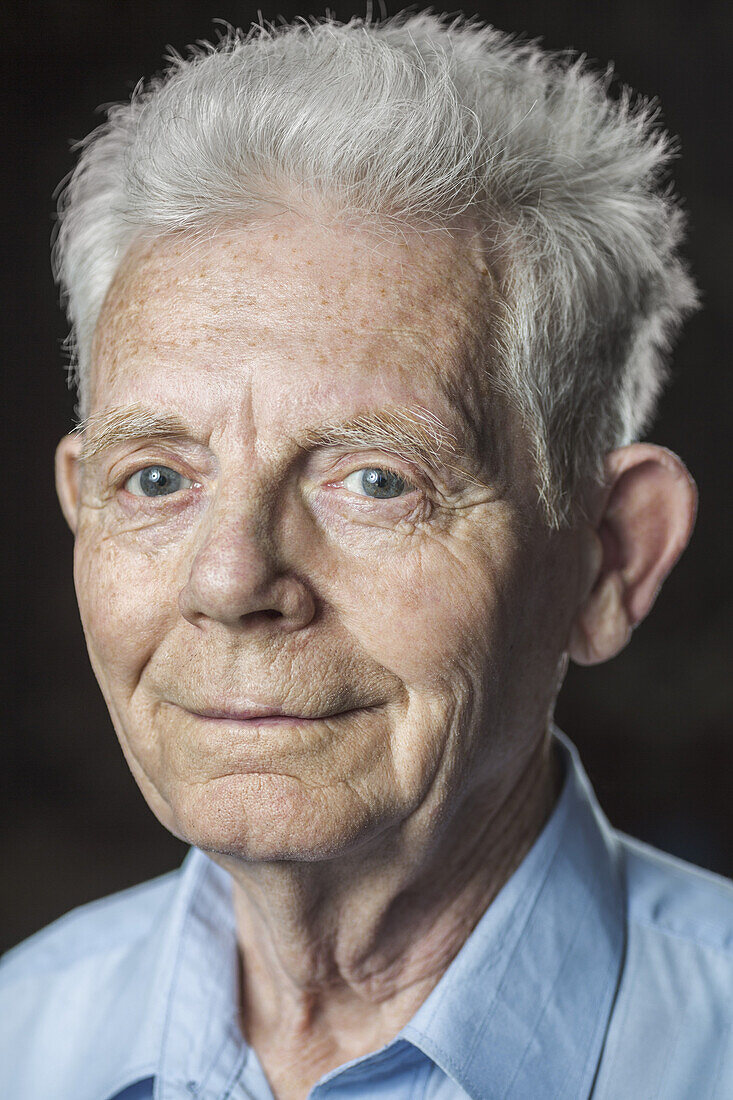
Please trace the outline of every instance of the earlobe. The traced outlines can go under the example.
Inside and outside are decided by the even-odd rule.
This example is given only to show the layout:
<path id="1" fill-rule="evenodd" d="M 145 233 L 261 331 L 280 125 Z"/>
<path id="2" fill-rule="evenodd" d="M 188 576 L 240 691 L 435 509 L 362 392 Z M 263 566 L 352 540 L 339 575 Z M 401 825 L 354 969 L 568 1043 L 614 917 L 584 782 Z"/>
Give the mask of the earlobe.
<path id="1" fill-rule="evenodd" d="M 595 528 L 596 542 L 603 548 L 594 583 L 582 602 L 572 626 L 568 647 L 569 656 L 579 664 L 599 663 L 616 655 L 627 643 L 633 630 L 649 612 L 662 584 L 688 543 L 694 524 L 697 500 L 695 484 L 680 459 L 666 449 L 650 444 L 634 444 L 613 452 L 606 459 L 606 490 Z"/>
<path id="2" fill-rule="evenodd" d="M 56 450 L 55 461 L 55 479 L 58 498 L 65 518 L 71 530 L 75 535 L 77 527 L 80 490 L 80 461 L 81 441 L 79 436 L 71 434 L 63 437 Z"/>

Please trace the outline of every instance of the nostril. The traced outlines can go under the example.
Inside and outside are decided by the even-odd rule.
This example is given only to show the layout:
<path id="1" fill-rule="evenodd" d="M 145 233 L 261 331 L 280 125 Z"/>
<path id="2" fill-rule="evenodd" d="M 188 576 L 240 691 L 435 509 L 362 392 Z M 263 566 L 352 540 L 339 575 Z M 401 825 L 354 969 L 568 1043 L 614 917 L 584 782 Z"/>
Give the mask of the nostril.
<path id="1" fill-rule="evenodd" d="M 242 623 L 246 622 L 249 627 L 270 623 L 274 621 L 279 621 L 288 617 L 282 612 L 273 608 L 263 608 L 259 610 L 245 613 L 239 618 Z"/>
<path id="2" fill-rule="evenodd" d="M 239 568 L 225 568 L 226 563 L 220 559 L 207 560 L 205 553 L 198 556 L 193 564 L 188 582 L 179 595 L 179 606 L 182 614 L 192 625 L 200 627 L 208 620 L 226 623 L 237 629 L 246 626 L 275 627 L 289 631 L 302 628 L 311 621 L 315 612 L 314 599 L 306 583 L 292 574 L 268 576 L 264 568 L 258 571 Z"/>

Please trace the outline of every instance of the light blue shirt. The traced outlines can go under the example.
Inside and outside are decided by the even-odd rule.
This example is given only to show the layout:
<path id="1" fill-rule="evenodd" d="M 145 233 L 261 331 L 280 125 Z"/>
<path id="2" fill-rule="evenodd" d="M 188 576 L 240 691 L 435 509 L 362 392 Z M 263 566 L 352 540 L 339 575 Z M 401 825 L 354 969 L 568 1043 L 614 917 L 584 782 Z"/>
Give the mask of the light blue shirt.
<path id="1" fill-rule="evenodd" d="M 573 748 L 557 734 L 566 774 L 561 797 L 536 843 L 484 915 L 432 993 L 398 1035 L 384 1047 L 327 1073 L 310 1091 L 313 1100 L 541 1100 L 545 1098 L 614 1100 L 733 1100 L 733 885 L 614 833 L 601 813 Z M 191 850 L 179 871 L 73 911 L 7 954 L 0 968 L 0 1097 L 14 1100 L 273 1100 L 255 1051 L 245 1043 L 238 1025 L 238 960 L 229 877 L 198 849 Z"/>

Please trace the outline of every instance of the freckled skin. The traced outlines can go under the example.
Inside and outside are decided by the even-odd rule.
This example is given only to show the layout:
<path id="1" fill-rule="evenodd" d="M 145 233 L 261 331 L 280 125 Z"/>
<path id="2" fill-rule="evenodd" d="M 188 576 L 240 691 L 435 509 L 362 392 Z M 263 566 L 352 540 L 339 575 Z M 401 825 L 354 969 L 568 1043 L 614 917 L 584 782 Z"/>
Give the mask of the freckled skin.
<path id="1" fill-rule="evenodd" d="M 398 245 L 366 238 L 345 249 L 341 239 L 314 240 L 314 227 L 298 227 L 284 238 L 247 230 L 220 236 L 209 246 L 176 239 L 147 246 L 128 257 L 107 298 L 95 341 L 92 407 L 95 412 L 136 400 L 187 416 L 201 435 L 217 469 L 204 495 L 178 516 L 139 525 L 111 501 L 98 508 L 82 506 L 77 553 L 77 585 L 93 658 L 134 772 L 165 825 L 205 847 L 255 859 L 337 851 L 413 811 L 436 781 L 443 792 L 470 763 L 479 744 L 487 778 L 491 753 L 516 737 L 535 748 L 543 733 L 563 637 L 554 637 L 544 660 L 542 691 L 527 668 L 525 630 L 534 636 L 543 598 L 518 599 L 532 573 L 536 584 L 551 568 L 548 540 L 524 539 L 532 505 L 528 478 L 499 499 L 473 489 L 410 531 L 388 502 L 366 520 L 343 508 L 326 510 L 320 497 L 305 507 L 282 474 L 290 458 L 286 441 L 300 421 L 414 400 L 445 415 L 444 387 L 467 375 L 466 334 L 476 330 L 483 272 L 468 243 L 439 239 Z M 180 737 L 177 681 L 197 675 L 216 686 L 184 692 L 187 702 L 206 705 L 207 697 L 288 702 L 294 710 L 312 707 L 313 675 L 324 666 L 334 670 L 316 695 L 344 691 L 380 708 L 353 724 L 369 729 L 364 737 L 344 736 L 338 723 L 322 755 L 306 753 L 291 777 L 276 779 L 277 758 L 266 757 L 271 812 L 251 811 L 248 793 L 258 757 L 231 744 L 198 760 L 195 733 Z M 264 588 L 278 575 L 295 576 L 317 608 L 312 620 L 287 634 L 276 623 L 257 621 L 242 631 L 208 618 L 193 625 L 179 611 L 180 593 L 219 569 L 230 574 L 219 582 L 235 601 L 252 582 L 248 569 L 261 574 Z M 487 657 L 502 681 L 466 715 L 464 699 L 484 692 Z M 373 783 L 362 743 L 379 746 L 378 782 Z M 510 640 L 518 663 L 516 672 L 505 666 Z M 145 501 L 146 515 L 163 507 Z M 465 726 L 482 728 L 480 741 Z M 382 784 L 387 761 L 392 781 Z"/>
<path id="2" fill-rule="evenodd" d="M 536 835 L 554 797 L 554 778 L 545 750 L 548 717 L 561 676 L 565 646 L 581 583 L 571 536 L 550 533 L 542 526 L 523 440 L 507 410 L 489 395 L 479 350 L 493 287 L 472 234 L 408 236 L 398 242 L 279 217 L 278 228 L 232 228 L 202 242 L 175 236 L 136 247 L 125 259 L 105 302 L 94 342 L 91 413 L 139 402 L 182 417 L 191 425 L 191 440 L 127 445 L 92 459 L 82 475 L 75 557 L 76 586 L 90 655 L 129 765 L 153 811 L 168 829 L 212 853 L 234 875 L 243 953 L 258 992 L 245 992 L 245 1027 L 266 1064 L 274 1035 L 282 1042 L 269 1067 L 284 1096 L 304 1095 L 288 1076 L 285 1044 L 303 1071 L 316 987 L 344 990 L 320 1006 L 330 1039 L 311 1062 L 314 1074 L 395 1031 L 431 988 L 486 905 Z M 481 427 L 493 457 L 473 483 L 432 475 L 402 499 L 356 500 L 337 479 L 364 466 L 392 467 L 408 480 L 425 475 L 374 449 L 305 452 L 292 441 L 303 428 L 384 408 L 420 405 L 461 433 Z M 304 727 L 213 728 L 187 711 L 252 701 L 307 715 L 350 710 Z M 155 462 L 181 471 L 197 488 L 155 501 L 131 497 L 120 480 Z M 378 1010 L 373 1020 L 364 1012 L 365 989 Z M 311 991 L 287 1001 L 289 985 Z M 332 1039 L 335 1018 L 348 1035 Z"/>

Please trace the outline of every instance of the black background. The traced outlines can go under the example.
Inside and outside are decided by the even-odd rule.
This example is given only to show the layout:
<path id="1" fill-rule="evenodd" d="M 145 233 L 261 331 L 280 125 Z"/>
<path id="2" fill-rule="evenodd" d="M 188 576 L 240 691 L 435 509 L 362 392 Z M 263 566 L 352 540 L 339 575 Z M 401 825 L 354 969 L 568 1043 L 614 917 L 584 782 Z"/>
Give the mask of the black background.
<path id="1" fill-rule="evenodd" d="M 138 78 L 159 69 L 168 43 L 179 49 L 213 33 L 216 16 L 242 27 L 257 19 L 257 8 L 230 0 L 139 0 L 15 3 L 4 0 L 0 16 L 2 40 L 3 267 L 3 510 L 8 558 L 2 570 L 6 677 L 0 763 L 3 805 L 0 948 L 7 947 L 73 906 L 178 865 L 185 849 L 156 823 L 129 776 L 87 661 L 71 580 L 72 543 L 55 502 L 51 467 L 55 442 L 72 424 L 73 399 L 65 387 L 60 343 L 66 331 L 47 263 L 55 186 L 72 165 L 68 140 L 84 136 L 99 120 L 96 105 L 127 97 Z M 732 404 L 729 297 L 731 242 L 730 102 L 725 99 L 732 39 L 727 3 L 620 0 L 609 4 L 499 0 L 463 9 L 504 29 L 543 39 L 550 49 L 573 48 L 604 66 L 611 59 L 622 81 L 661 101 L 666 127 L 680 137 L 682 154 L 673 171 L 691 222 L 688 255 L 704 295 L 704 311 L 689 322 L 674 358 L 674 375 L 649 438 L 670 447 L 684 458 L 700 485 L 701 505 L 694 541 L 624 654 L 598 669 L 571 669 L 558 706 L 558 722 L 577 743 L 603 806 L 616 826 L 714 870 L 733 875 L 731 629 L 732 578 L 728 456 Z M 289 5 L 263 10 L 265 18 L 323 12 Z M 365 12 L 362 6 L 335 3 L 330 10 L 341 20 Z"/>

